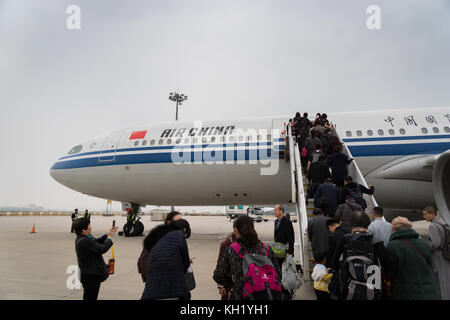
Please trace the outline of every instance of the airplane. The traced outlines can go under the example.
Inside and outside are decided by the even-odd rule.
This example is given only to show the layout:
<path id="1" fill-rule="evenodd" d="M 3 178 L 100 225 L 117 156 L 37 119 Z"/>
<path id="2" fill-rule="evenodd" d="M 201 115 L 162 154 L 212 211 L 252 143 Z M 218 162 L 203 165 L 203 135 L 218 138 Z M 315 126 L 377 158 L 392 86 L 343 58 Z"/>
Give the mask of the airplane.
<path id="1" fill-rule="evenodd" d="M 74 146 L 54 163 L 49 173 L 56 181 L 69 188 L 87 195 L 122 202 L 123 209 L 130 208 L 136 212 L 145 205 L 169 206 L 194 206 L 225 205 L 238 203 L 268 206 L 279 203 L 286 204 L 291 202 L 290 165 L 285 159 L 285 131 L 289 116 L 281 116 L 234 120 L 179 122 L 127 128 L 102 135 Z M 376 186 L 375 195 L 378 204 L 385 208 L 407 210 L 420 210 L 429 205 L 435 205 L 450 223 L 450 107 L 438 108 L 408 109 L 353 112 L 337 112 L 328 114 L 328 118 L 335 127 L 336 132 L 347 145 L 368 184 Z"/>

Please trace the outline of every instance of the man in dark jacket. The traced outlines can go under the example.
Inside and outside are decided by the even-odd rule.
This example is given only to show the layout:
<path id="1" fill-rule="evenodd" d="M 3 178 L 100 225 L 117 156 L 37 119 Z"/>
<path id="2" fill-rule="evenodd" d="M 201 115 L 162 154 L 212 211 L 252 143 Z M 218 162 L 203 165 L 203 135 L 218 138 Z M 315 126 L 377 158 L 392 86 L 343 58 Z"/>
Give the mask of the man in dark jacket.
<path id="1" fill-rule="evenodd" d="M 315 209 L 313 212 L 313 217 L 308 220 L 308 226 L 307 228 L 308 238 L 311 243 L 313 255 L 320 253 L 327 252 L 328 248 L 328 243 L 329 231 L 327 227 L 327 219 L 324 215 L 322 209 Z"/>
<path id="2" fill-rule="evenodd" d="M 277 219 L 275 220 L 274 233 L 274 238 L 275 242 L 283 244 L 287 246 L 286 255 L 293 255 L 294 251 L 294 231 L 292 223 L 288 218 L 284 216 L 284 208 L 280 205 L 276 205 L 274 208 L 274 214 Z M 292 299 L 290 293 L 282 287 L 282 291 L 284 299 L 288 300 Z M 284 262 L 285 258 L 281 257 L 277 257 L 277 262 L 281 269 Z"/>
<path id="3" fill-rule="evenodd" d="M 344 179 L 344 185 L 341 191 L 340 199 L 340 203 L 344 203 L 347 195 L 348 195 L 353 192 L 358 194 L 360 194 L 362 199 L 362 194 L 366 194 L 370 195 L 374 194 L 375 189 L 374 186 L 369 186 L 369 188 L 364 187 L 364 186 L 353 181 L 353 178 L 350 176 L 346 176 Z M 363 209 L 366 209 L 367 205 L 365 208 L 363 205 Z"/>
<path id="4" fill-rule="evenodd" d="M 347 166 L 353 161 L 353 159 L 349 159 L 348 156 L 341 152 L 342 146 L 334 146 L 333 152 L 328 158 L 328 166 L 330 166 L 332 171 L 332 178 L 335 184 L 340 188 L 343 186 L 345 176 L 348 176 L 348 170 Z"/>
<path id="5" fill-rule="evenodd" d="M 317 189 L 315 194 L 314 203 L 316 207 L 320 207 L 324 212 L 325 216 L 334 217 L 338 205 L 339 197 L 339 190 L 333 183 L 332 179 L 328 178 L 325 183 L 320 185 Z M 326 203 L 326 207 L 321 207 L 320 203 L 324 202 Z"/>
<path id="6" fill-rule="evenodd" d="M 286 254 L 290 254 L 293 255 L 294 251 L 294 231 L 293 226 L 291 221 L 287 219 L 284 215 L 284 208 L 280 205 L 276 205 L 274 208 L 274 214 L 277 219 L 275 220 L 274 233 L 274 238 L 275 242 L 281 243 L 287 245 Z M 279 258 L 278 262 L 281 267 L 285 259 L 286 258 Z"/>
<path id="7" fill-rule="evenodd" d="M 151 230 L 144 241 L 144 246 L 149 253 L 149 270 L 146 279 L 145 289 L 142 295 L 143 300 L 165 299 L 168 300 L 183 300 L 187 298 L 189 294 L 186 286 L 185 275 L 190 265 L 189 254 L 186 239 L 188 234 L 180 229 L 179 224 L 188 222 L 182 218 L 169 224 L 160 225 Z"/>
<path id="8" fill-rule="evenodd" d="M 328 168 L 326 164 L 324 163 L 325 159 L 325 155 L 320 155 L 318 161 L 312 163 L 307 173 L 307 178 L 309 181 L 308 191 L 307 194 L 308 198 L 314 198 L 316 191 L 320 184 L 323 184 L 325 180 L 330 177 L 330 173 Z"/>
<path id="9" fill-rule="evenodd" d="M 346 233 L 342 228 L 341 224 L 340 224 L 339 220 L 334 218 L 335 219 L 327 219 L 327 227 L 330 233 L 328 239 L 328 250 L 326 264 L 327 268 L 331 268 L 335 270 L 339 269 L 339 257 L 335 257 L 335 253 L 337 250 L 338 244 L 343 240 Z"/>
<path id="10" fill-rule="evenodd" d="M 336 218 L 341 220 L 343 228 L 347 233 L 351 233 L 351 220 L 353 215 L 357 212 L 363 212 L 363 208 L 358 204 L 355 201 L 355 200 L 352 195 L 347 195 L 345 204 L 340 204 L 337 208 L 335 215 Z"/>
<path id="11" fill-rule="evenodd" d="M 84 290 L 83 300 L 97 300 L 101 282 L 103 282 L 108 276 L 108 266 L 104 261 L 102 255 L 108 251 L 113 244 L 111 239 L 118 228 L 111 228 L 108 233 L 98 239 L 93 238 L 91 233 L 92 229 L 89 219 L 83 217 L 75 220 L 74 225 L 74 229 L 77 235 L 75 246 L 80 272 L 80 280 L 83 286 Z"/>

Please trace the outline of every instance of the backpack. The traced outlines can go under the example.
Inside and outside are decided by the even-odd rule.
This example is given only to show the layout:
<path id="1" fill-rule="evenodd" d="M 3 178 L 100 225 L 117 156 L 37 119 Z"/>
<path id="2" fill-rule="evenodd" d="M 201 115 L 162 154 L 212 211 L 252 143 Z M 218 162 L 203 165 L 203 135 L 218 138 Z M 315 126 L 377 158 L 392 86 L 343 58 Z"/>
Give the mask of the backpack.
<path id="1" fill-rule="evenodd" d="M 375 264 L 374 251 L 372 241 L 373 236 L 366 233 L 361 233 L 359 234 L 349 234 L 345 235 L 346 247 L 340 261 L 339 274 L 339 286 L 340 298 L 348 300 L 373 300 L 377 298 L 380 293 L 378 289 L 372 288 L 370 289 L 367 285 L 367 280 L 369 276 L 367 272 L 368 267 Z"/>
<path id="2" fill-rule="evenodd" d="M 353 190 L 347 187 L 345 187 L 349 193 L 355 200 L 355 202 L 359 204 L 364 210 L 367 208 L 367 204 L 365 200 L 362 196 L 362 195 L 359 191 L 359 184 L 357 184 L 356 190 Z"/>
<path id="3" fill-rule="evenodd" d="M 296 265 L 292 256 L 293 255 L 288 255 L 282 265 L 282 278 L 281 282 L 284 288 L 293 296 L 297 290 L 301 287 L 302 283 L 300 274 L 297 270 Z"/>
<path id="4" fill-rule="evenodd" d="M 277 278 L 277 273 L 272 262 L 268 257 L 270 248 L 263 243 L 259 254 L 251 254 L 245 251 L 237 241 L 230 245 L 230 246 L 234 251 L 242 260 L 242 267 L 244 279 L 243 280 L 244 286 L 242 296 L 244 299 L 257 300 L 281 300 L 281 285 Z"/>
<path id="5" fill-rule="evenodd" d="M 444 223 L 436 222 L 444 228 L 444 235 L 445 233 L 444 244 L 442 248 L 441 247 L 442 254 L 445 259 L 450 260 L 450 228 L 448 224 Z"/>
<path id="6" fill-rule="evenodd" d="M 321 151 L 317 151 L 317 150 L 313 152 L 312 157 L 311 163 L 314 163 L 318 161 L 320 156 L 322 155 L 322 152 Z"/>

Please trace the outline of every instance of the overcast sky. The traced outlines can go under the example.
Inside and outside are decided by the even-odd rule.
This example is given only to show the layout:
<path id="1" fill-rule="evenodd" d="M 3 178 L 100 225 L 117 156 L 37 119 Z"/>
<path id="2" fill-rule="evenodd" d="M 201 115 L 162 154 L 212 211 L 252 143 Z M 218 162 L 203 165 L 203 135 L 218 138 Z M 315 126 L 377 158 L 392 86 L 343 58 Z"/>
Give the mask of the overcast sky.
<path id="1" fill-rule="evenodd" d="M 189 96 L 189 100 L 181 107 L 180 118 L 185 121 L 293 114 L 297 111 L 319 112 L 372 110 L 376 109 L 450 106 L 450 2 L 446 0 L 347 1 L 325 0 L 174 0 L 130 1 L 0 0 L 0 165 L 1 171 L 0 206 L 23 206 L 32 203 L 53 209 L 104 209 L 107 201 L 81 195 L 55 182 L 49 175 L 51 165 L 74 145 L 98 135 L 131 126 L 172 121 L 175 116 L 174 106 L 168 99 L 168 92 L 178 89 Z M 81 7 L 81 30 L 68 30 L 66 9 L 71 3 Z M 381 10 L 381 30 L 367 30 L 368 5 L 378 5 Z"/>

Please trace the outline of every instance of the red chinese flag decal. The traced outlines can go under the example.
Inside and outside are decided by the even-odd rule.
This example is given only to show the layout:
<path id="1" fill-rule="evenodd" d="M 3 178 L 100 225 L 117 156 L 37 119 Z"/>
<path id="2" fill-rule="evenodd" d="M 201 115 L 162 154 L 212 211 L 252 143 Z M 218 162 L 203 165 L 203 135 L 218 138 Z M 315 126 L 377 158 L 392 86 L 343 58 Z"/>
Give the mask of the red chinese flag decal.
<path id="1" fill-rule="evenodd" d="M 131 136 L 130 136 L 129 140 L 142 139 L 144 139 L 146 135 L 147 131 L 138 131 L 136 132 L 132 132 Z"/>

